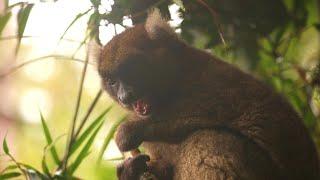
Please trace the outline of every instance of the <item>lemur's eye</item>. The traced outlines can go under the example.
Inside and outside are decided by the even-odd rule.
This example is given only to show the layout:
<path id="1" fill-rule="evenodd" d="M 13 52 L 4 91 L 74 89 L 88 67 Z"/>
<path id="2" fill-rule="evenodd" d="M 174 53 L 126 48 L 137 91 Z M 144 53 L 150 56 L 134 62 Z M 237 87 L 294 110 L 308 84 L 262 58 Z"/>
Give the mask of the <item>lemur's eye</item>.
<path id="1" fill-rule="evenodd" d="M 114 86 L 116 84 L 116 80 L 112 79 L 113 78 L 108 78 L 107 81 L 110 86 Z"/>

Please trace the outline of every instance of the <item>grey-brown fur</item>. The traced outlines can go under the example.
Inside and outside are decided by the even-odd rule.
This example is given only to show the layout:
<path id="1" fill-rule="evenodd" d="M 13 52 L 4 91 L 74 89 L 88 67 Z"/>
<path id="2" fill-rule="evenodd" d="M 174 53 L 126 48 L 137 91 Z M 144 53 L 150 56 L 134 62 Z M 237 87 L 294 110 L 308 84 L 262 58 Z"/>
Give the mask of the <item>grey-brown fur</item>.
<path id="1" fill-rule="evenodd" d="M 127 151 L 137 148 L 141 143 L 151 159 L 146 170 L 150 171 L 157 175 L 159 179 L 175 179 L 179 180 L 194 179 L 257 179 L 261 180 L 278 179 L 300 180 L 305 179 L 315 180 L 320 178 L 318 156 L 314 145 L 300 118 L 288 103 L 283 98 L 262 82 L 230 65 L 200 50 L 195 49 L 180 41 L 176 36 L 157 26 L 151 38 L 143 25 L 138 25 L 117 36 L 105 46 L 99 61 L 99 72 L 103 79 L 104 87 L 116 101 L 117 98 L 107 84 L 107 73 L 117 69 L 132 54 L 138 52 L 147 54 L 151 62 L 164 61 L 169 69 L 179 67 L 177 71 L 177 77 L 165 77 L 172 71 L 164 72 L 165 82 L 161 83 L 170 87 L 159 87 L 155 93 L 164 92 L 169 92 L 170 97 L 154 110 L 153 114 L 148 117 L 140 117 L 131 111 L 130 120 L 120 125 L 116 135 L 116 141 L 121 151 Z M 129 174 L 133 159 L 123 165 L 119 175 L 119 179 L 130 179 L 138 177 Z M 154 82 L 154 86 L 157 86 L 158 82 Z M 154 36 L 155 32 L 160 34 Z"/>

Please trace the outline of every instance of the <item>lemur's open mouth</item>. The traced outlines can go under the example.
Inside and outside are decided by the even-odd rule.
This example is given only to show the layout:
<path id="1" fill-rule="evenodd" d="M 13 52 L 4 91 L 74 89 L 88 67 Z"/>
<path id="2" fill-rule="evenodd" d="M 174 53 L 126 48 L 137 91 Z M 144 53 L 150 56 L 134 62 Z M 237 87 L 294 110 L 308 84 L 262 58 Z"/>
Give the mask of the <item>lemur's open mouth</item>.
<path id="1" fill-rule="evenodd" d="M 140 99 L 136 101 L 132 104 L 133 109 L 137 114 L 142 115 L 144 116 L 149 114 L 150 110 L 150 105 L 144 100 Z"/>

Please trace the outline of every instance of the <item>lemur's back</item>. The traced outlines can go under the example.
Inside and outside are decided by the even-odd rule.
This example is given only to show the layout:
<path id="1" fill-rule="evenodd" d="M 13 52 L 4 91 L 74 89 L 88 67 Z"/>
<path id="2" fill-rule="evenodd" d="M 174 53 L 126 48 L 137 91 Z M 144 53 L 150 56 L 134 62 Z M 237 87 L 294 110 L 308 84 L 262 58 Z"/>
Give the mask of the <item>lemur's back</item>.
<path id="1" fill-rule="evenodd" d="M 248 179 L 319 179 L 319 165 L 317 153 L 314 145 L 307 131 L 298 115 L 288 103 L 278 94 L 261 82 L 252 77 L 225 63 L 213 58 L 213 64 L 209 63 L 207 66 L 209 73 L 203 75 L 208 77 L 205 82 L 209 86 L 195 88 L 196 91 L 203 90 L 203 92 L 194 92 L 191 96 L 195 101 L 184 100 L 180 104 L 193 110 L 189 118 L 183 117 L 186 121 L 203 123 L 202 127 L 184 137 L 184 140 L 178 143 L 145 143 L 146 150 L 152 155 L 163 158 L 178 166 L 179 171 L 176 172 L 175 179 L 192 179 L 200 177 L 196 179 L 212 179 L 208 177 L 224 176 L 237 179 L 241 178 Z M 177 136 L 181 136 L 179 126 L 181 120 L 169 120 L 166 121 L 173 123 L 169 126 L 177 126 Z M 205 104 L 207 109 L 200 108 L 197 112 L 197 106 L 196 94 L 199 93 L 199 103 Z M 188 106 L 187 102 L 192 102 L 195 106 Z M 215 170 L 209 170 L 218 168 L 220 167 L 219 173 Z M 215 70 L 219 67 L 221 71 Z M 224 78 L 220 80 L 216 78 Z M 180 122 L 176 124 L 173 122 Z"/>

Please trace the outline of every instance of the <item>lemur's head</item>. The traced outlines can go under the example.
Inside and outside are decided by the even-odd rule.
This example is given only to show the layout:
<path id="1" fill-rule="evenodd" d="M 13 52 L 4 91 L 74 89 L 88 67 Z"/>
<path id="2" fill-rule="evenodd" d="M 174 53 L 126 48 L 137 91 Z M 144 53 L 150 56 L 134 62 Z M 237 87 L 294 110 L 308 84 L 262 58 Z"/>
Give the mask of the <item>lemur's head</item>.
<path id="1" fill-rule="evenodd" d="M 141 116 L 147 116 L 167 105 L 174 97 L 184 73 L 182 64 L 184 60 L 181 55 L 185 46 L 185 44 L 179 40 L 173 30 L 161 16 L 158 10 L 154 10 L 149 16 L 145 24 L 140 24 L 117 35 L 105 46 L 104 46 L 99 59 L 98 68 L 99 73 L 102 79 L 102 83 L 104 88 L 112 98 L 119 102 L 123 106 L 134 111 Z"/>

